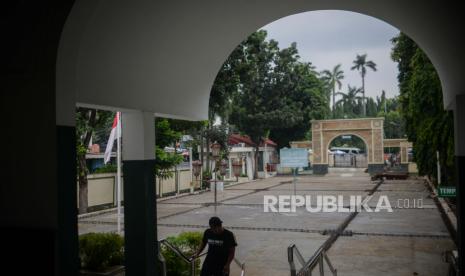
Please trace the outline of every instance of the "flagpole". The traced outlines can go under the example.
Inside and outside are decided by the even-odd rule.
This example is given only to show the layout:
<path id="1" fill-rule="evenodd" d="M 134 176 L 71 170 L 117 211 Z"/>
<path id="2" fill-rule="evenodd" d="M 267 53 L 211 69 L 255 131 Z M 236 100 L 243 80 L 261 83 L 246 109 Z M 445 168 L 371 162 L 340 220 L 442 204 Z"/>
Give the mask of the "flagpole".
<path id="1" fill-rule="evenodd" d="M 117 118 L 118 122 L 117 127 L 117 228 L 118 234 L 121 234 L 121 113 L 117 111 Z"/>

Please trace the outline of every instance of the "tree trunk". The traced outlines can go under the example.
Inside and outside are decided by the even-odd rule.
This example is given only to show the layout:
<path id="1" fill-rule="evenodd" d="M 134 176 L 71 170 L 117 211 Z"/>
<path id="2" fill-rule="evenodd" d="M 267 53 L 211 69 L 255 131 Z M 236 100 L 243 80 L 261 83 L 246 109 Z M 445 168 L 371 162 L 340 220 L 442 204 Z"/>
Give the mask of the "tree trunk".
<path id="1" fill-rule="evenodd" d="M 79 192 L 79 214 L 83 214 L 87 212 L 88 204 L 88 189 L 87 170 L 86 163 L 85 154 L 83 155 L 79 155 L 78 158 L 78 170 Z"/>
<path id="2" fill-rule="evenodd" d="M 88 204 L 88 182 L 87 177 L 88 173 L 85 154 L 92 135 L 92 130 L 91 130 L 87 130 L 82 145 L 85 147 L 86 151 L 80 155 L 78 152 L 78 169 L 79 191 L 79 213 L 82 214 L 87 212 Z M 92 129 L 95 127 L 96 121 L 96 113 L 97 113 L 96 109 L 91 109 L 89 116 L 89 127 Z"/>
<path id="3" fill-rule="evenodd" d="M 259 148 L 259 144 L 257 144 L 256 148 L 255 146 L 254 160 L 253 165 L 254 163 L 254 169 L 253 167 L 254 173 L 254 179 L 258 179 L 258 160 Z"/>
<path id="4" fill-rule="evenodd" d="M 202 170 L 200 171 L 204 172 L 205 171 L 204 162 L 204 139 L 203 135 L 200 134 L 200 153 L 199 151 L 200 156 L 199 156 L 202 166 Z"/>
<path id="5" fill-rule="evenodd" d="M 210 150 L 209 143 L 210 145 L 210 140 L 208 136 L 208 134 L 205 139 L 206 143 L 205 148 L 206 146 L 206 165 L 207 171 L 211 172 L 210 155 Z"/>
<path id="6" fill-rule="evenodd" d="M 332 108 L 333 118 L 337 117 L 335 115 L 335 86 L 333 86 L 333 103 Z"/>
<path id="7" fill-rule="evenodd" d="M 362 113 L 363 117 L 366 117 L 366 112 L 365 95 L 365 87 L 364 76 L 362 76 Z"/>

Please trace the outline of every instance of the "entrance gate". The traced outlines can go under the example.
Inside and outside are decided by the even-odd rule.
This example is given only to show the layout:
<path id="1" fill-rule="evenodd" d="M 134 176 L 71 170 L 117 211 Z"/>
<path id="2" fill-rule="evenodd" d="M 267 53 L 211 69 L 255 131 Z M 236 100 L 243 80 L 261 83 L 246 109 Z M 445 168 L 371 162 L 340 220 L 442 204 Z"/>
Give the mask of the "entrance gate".
<path id="1" fill-rule="evenodd" d="M 345 168 L 343 167 L 366 168 L 367 166 L 367 161 L 366 154 L 353 154 L 347 153 L 345 154 L 335 154 L 333 160 L 334 158 L 334 167 L 340 167 Z"/>
<path id="2" fill-rule="evenodd" d="M 346 166 L 367 167 L 370 174 L 383 171 L 384 165 L 383 152 L 384 154 L 383 143 L 383 129 L 384 117 L 377 118 L 347 119 L 325 120 L 312 120 L 312 138 L 313 160 L 313 174 L 327 174 L 329 163 L 328 149 L 332 140 L 341 135 L 353 135 L 362 139 L 366 146 L 366 153 L 358 157 L 349 155 L 342 157 L 335 157 L 334 161 L 336 165 Z"/>

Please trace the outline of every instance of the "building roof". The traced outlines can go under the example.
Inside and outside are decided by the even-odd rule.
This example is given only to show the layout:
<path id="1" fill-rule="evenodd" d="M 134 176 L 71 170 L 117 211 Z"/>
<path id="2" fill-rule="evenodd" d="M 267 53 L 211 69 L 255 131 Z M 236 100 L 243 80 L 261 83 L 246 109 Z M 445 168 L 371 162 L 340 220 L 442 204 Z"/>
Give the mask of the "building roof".
<path id="1" fill-rule="evenodd" d="M 228 144 L 231 145 L 236 145 L 240 143 L 244 143 L 245 145 L 246 146 L 253 147 L 257 145 L 252 141 L 248 135 L 232 134 L 231 134 L 228 139 Z M 264 146 L 265 144 L 268 146 L 276 147 L 277 145 L 275 142 L 270 139 L 266 138 L 266 139 L 262 139 L 260 146 Z"/>

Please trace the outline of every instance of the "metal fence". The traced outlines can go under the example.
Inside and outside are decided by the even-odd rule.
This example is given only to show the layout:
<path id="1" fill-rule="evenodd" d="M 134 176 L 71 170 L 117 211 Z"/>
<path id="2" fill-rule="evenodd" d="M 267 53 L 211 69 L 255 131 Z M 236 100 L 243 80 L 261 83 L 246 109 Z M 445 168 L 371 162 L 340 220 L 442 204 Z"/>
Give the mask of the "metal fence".
<path id="1" fill-rule="evenodd" d="M 334 157 L 334 167 L 347 167 L 362 168 L 367 167 L 367 158 L 366 154 L 352 154 L 349 153 L 345 154 L 335 154 Z"/>

